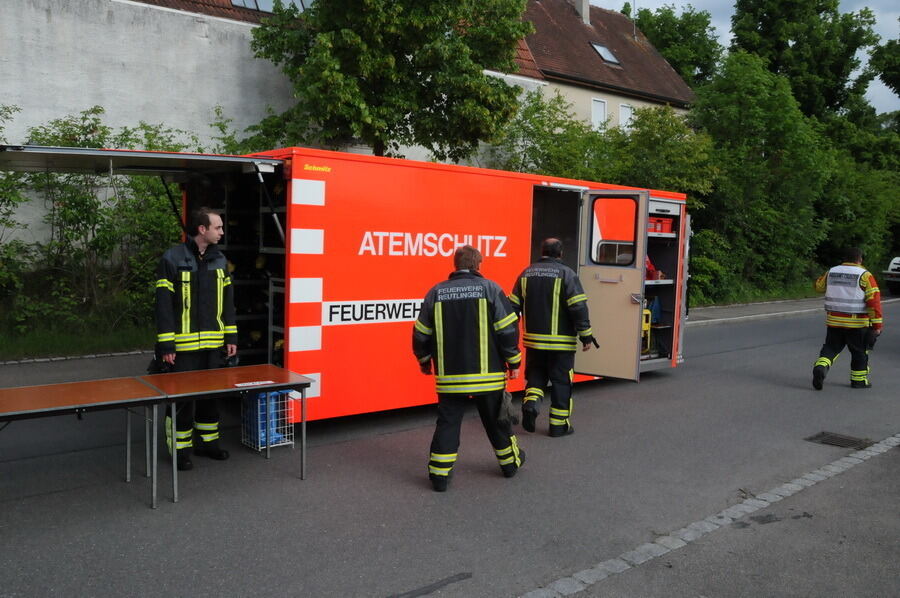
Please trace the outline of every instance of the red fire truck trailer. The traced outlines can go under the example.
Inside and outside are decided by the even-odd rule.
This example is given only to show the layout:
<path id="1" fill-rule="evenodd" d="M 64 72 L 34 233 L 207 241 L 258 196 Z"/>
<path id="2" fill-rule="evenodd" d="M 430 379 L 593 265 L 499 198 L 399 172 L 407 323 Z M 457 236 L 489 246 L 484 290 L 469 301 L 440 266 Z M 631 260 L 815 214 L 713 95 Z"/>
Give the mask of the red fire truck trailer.
<path id="1" fill-rule="evenodd" d="M 222 248 L 233 267 L 241 363 L 272 362 L 314 379 L 307 419 L 313 420 L 434 403 L 433 381 L 420 373 L 410 348 L 411 329 L 426 290 L 451 272 L 454 249 L 469 243 L 484 254 L 483 274 L 510 291 L 519 272 L 537 257 L 541 239 L 552 236 L 564 241 L 564 261 L 578 272 L 588 298 L 592 324 L 601 349 L 576 353 L 576 380 L 610 377 L 637 380 L 643 371 L 674 367 L 681 362 L 690 228 L 683 194 L 543 176 L 301 148 L 280 149 L 249 156 L 230 156 L 27 146 L 0 146 L 0 169 L 158 175 L 181 184 L 185 211 L 204 204 L 221 211 L 226 224 Z M 511 390 L 520 390 L 524 382 L 517 380 Z"/>

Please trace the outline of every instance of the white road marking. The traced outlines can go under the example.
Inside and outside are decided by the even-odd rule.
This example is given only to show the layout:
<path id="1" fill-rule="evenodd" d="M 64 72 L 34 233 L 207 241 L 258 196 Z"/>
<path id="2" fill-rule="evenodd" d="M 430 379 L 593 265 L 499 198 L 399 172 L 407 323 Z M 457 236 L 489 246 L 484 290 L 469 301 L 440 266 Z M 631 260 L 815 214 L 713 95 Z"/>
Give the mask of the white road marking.
<path id="1" fill-rule="evenodd" d="M 611 576 L 641 565 L 669 552 L 683 547 L 696 540 L 779 500 L 798 493 L 819 482 L 835 476 L 872 458 L 900 445 L 900 432 L 863 450 L 857 451 L 823 466 L 817 470 L 802 475 L 791 481 L 736 504 L 716 514 L 654 539 L 652 543 L 643 544 L 614 558 L 601 562 L 593 567 L 553 581 L 542 587 L 524 594 L 519 598 L 557 598 L 578 593 Z"/>

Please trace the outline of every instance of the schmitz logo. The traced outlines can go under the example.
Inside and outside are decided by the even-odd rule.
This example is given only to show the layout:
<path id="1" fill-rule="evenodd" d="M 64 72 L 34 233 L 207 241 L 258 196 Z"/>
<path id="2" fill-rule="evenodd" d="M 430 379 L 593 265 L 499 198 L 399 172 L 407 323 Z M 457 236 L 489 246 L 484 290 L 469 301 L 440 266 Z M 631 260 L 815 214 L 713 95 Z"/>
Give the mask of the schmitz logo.
<path id="1" fill-rule="evenodd" d="M 457 248 L 467 245 L 475 247 L 486 257 L 506 257 L 505 246 L 508 237 L 501 235 L 484 235 L 430 232 L 426 233 L 366 231 L 361 240 L 358 255 L 389 256 L 420 256 L 431 257 L 439 255 L 446 257 L 453 255 Z"/>
<path id="2" fill-rule="evenodd" d="M 322 307 L 322 325 L 342 325 L 393 322 L 414 321 L 418 317 L 421 307 L 422 299 L 409 299 L 407 300 L 378 300 L 334 302 L 323 302 Z"/>

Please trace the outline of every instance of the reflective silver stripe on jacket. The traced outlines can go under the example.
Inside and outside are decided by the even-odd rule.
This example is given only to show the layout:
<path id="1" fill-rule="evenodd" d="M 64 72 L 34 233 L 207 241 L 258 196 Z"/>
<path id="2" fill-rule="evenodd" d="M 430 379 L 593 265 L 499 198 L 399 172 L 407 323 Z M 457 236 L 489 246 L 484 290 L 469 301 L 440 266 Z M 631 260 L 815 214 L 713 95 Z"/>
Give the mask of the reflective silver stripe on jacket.
<path id="1" fill-rule="evenodd" d="M 830 269 L 827 276 L 825 307 L 826 311 L 833 311 L 847 313 L 868 313 L 865 301 L 865 292 L 860 287 L 860 279 L 866 271 L 863 267 L 848 265 L 840 265 Z"/>

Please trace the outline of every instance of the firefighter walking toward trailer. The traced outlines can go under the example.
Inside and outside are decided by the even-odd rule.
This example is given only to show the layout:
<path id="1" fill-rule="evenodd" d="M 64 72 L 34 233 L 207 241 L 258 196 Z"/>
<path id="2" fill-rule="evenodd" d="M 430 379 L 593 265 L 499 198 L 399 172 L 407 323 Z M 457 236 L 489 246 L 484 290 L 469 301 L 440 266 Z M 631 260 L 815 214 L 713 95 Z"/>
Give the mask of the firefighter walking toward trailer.
<path id="1" fill-rule="evenodd" d="M 232 285 L 225 256 L 216 246 L 224 231 L 221 217 L 207 208 L 200 208 L 191 213 L 189 237 L 185 242 L 166 251 L 160 259 L 156 293 L 157 354 L 176 372 L 221 368 L 223 347 L 228 358 L 237 354 L 237 330 Z M 174 441 L 179 471 L 192 469 L 191 451 L 218 460 L 226 460 L 230 454 L 219 446 L 219 414 L 215 397 L 183 402 L 176 404 L 176 437 Z M 167 447 L 172 451 L 171 422 L 169 413 L 166 418 Z M 194 441 L 194 430 L 199 439 Z"/>
<path id="2" fill-rule="evenodd" d="M 548 380 L 552 383 L 549 431 L 550 437 L 561 437 L 575 432 L 570 420 L 573 406 L 572 397 L 575 353 L 579 339 L 583 350 L 588 350 L 592 344 L 598 346 L 591 329 L 586 296 L 575 272 L 561 261 L 563 250 L 562 241 L 550 237 L 541 243 L 541 259 L 524 270 L 517 279 L 510 300 L 524 321 L 524 345 L 526 349 L 526 388 L 522 406 L 522 424 L 525 431 L 534 432 L 540 405 Z"/>
<path id="3" fill-rule="evenodd" d="M 881 333 L 883 324 L 880 291 L 874 276 L 862 266 L 863 255 L 859 248 L 851 248 L 845 252 L 844 263 L 832 268 L 815 281 L 815 290 L 825 293 L 826 324 L 827 328 L 826 338 L 814 366 L 812 384 L 816 390 L 822 390 L 825 377 L 846 344 L 851 354 L 850 373 L 851 388 L 866 389 L 871 387 L 869 380 L 868 353 Z"/>
<path id="4" fill-rule="evenodd" d="M 457 458 L 462 418 L 468 404 L 474 398 L 483 425 L 504 476 L 513 477 L 525 461 L 525 453 L 519 446 L 508 419 L 501 420 L 500 415 L 507 376 L 516 379 L 522 356 L 518 348 L 517 316 L 498 284 L 485 278 L 478 272 L 482 259 L 480 252 L 471 245 L 458 248 L 454 256 L 454 270 L 447 280 L 439 283 L 428 291 L 413 330 L 413 350 L 423 374 L 435 374 L 438 399 L 438 415 L 428 463 L 429 478 L 435 491 L 446 491 Z"/>

